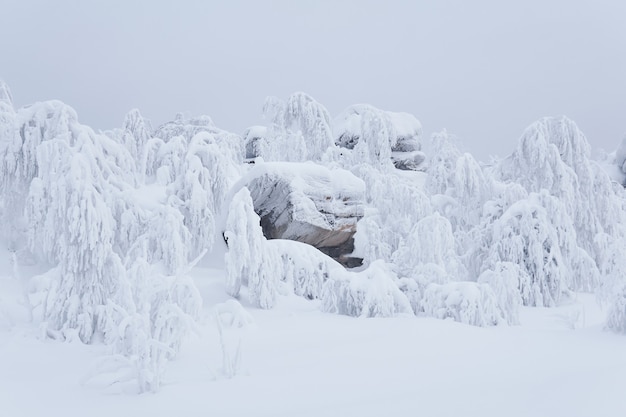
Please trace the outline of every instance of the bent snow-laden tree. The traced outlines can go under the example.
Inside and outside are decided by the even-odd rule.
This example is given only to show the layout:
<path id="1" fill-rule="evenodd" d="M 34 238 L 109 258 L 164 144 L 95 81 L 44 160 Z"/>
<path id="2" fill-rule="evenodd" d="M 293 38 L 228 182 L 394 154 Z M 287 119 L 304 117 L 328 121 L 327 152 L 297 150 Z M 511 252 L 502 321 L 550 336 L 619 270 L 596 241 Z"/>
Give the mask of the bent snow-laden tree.
<path id="1" fill-rule="evenodd" d="M 224 235 L 229 248 L 226 257 L 227 275 L 226 288 L 228 293 L 233 296 L 238 296 L 242 285 L 247 285 L 249 299 L 252 304 L 265 309 L 273 307 L 276 301 L 279 278 L 279 272 L 276 267 L 277 263 L 267 247 L 258 216 L 254 211 L 252 199 L 248 190 L 244 186 L 233 198 L 230 204 L 229 214 Z"/>
<path id="2" fill-rule="evenodd" d="M 264 132 L 265 137 L 249 136 L 247 140 L 257 142 L 245 144 L 255 156 L 259 156 L 268 161 L 279 161 L 300 162 L 308 160 L 315 161 L 320 161 L 328 149 L 334 146 L 329 113 L 324 106 L 305 93 L 298 92 L 291 95 L 286 102 L 276 97 L 267 97 L 264 107 L 264 114 L 267 126 Z"/>

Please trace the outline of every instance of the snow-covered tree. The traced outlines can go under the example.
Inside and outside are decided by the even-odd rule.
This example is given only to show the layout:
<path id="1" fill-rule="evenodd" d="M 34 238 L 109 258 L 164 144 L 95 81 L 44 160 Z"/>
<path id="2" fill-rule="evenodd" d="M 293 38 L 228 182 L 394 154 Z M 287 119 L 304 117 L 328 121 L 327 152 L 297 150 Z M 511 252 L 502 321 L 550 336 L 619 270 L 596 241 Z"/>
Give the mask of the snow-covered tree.
<path id="1" fill-rule="evenodd" d="M 552 225 L 545 208 L 539 205 L 532 195 L 530 199 L 517 202 L 512 205 L 505 212 L 494 224 L 493 231 L 492 245 L 489 251 L 489 258 L 488 263 L 494 265 L 499 262 L 511 262 L 520 266 L 524 272 L 521 276 L 528 277 L 528 281 L 518 283 L 524 305 L 541 306 L 555 306 L 559 302 L 562 292 L 568 288 L 568 278 L 570 271 L 563 257 L 559 243 L 559 236 L 557 231 Z"/>
<path id="2" fill-rule="evenodd" d="M 143 158 L 145 147 L 151 137 L 151 128 L 149 124 L 142 116 L 138 109 L 132 109 L 125 117 L 123 128 L 123 141 L 126 147 L 137 164 L 137 169 L 141 169 L 141 162 Z"/>
<path id="3" fill-rule="evenodd" d="M 601 254 L 594 251 L 593 243 L 596 235 L 605 232 L 620 238 L 624 236 L 624 221 L 623 199 L 618 197 L 609 177 L 596 163 L 590 160 L 590 147 L 586 138 L 573 121 L 565 117 L 541 119 L 526 129 L 520 140 L 517 148 L 511 156 L 503 160 L 497 171 L 500 178 L 507 181 L 517 181 L 530 192 L 538 192 L 545 189 L 552 195 L 561 200 L 575 227 L 579 246 L 588 252 L 597 263 Z"/>
<path id="4" fill-rule="evenodd" d="M 493 270 L 490 269 L 483 272 L 478 279 L 478 284 L 488 284 L 493 291 L 497 302 L 497 305 L 500 310 L 500 316 L 504 318 L 508 324 L 519 324 L 519 308 L 522 304 L 522 300 L 519 288 L 521 283 L 529 282 L 529 278 L 525 274 L 527 273 L 516 264 L 509 262 L 500 262 L 495 264 Z"/>
<path id="5" fill-rule="evenodd" d="M 344 267 L 340 264 L 314 247 L 304 243 L 279 239 L 274 239 L 266 242 L 268 249 L 273 253 L 277 260 L 277 272 L 281 279 L 287 286 L 288 292 L 310 299 L 316 299 L 321 297 L 323 286 L 327 279 L 338 271 L 343 271 Z"/>
<path id="6" fill-rule="evenodd" d="M 93 160 L 89 160 L 89 144 L 81 137 L 76 145 L 84 152 L 77 153 L 65 140 L 55 139 L 42 143 L 37 149 L 37 163 L 41 170 L 38 178 L 33 179 L 27 204 L 31 249 L 42 254 L 50 263 L 59 265 L 59 280 L 54 282 L 49 294 L 44 317 L 51 329 L 56 331 L 77 330 L 82 341 L 89 342 L 96 331 L 106 331 L 107 326 L 114 325 L 99 313 L 109 300 L 117 300 L 122 304 L 127 296 L 123 282 L 124 274 L 121 258 L 113 251 L 115 221 L 92 173 Z"/>
<path id="7" fill-rule="evenodd" d="M 284 123 L 287 131 L 297 135 L 301 134 L 305 141 L 308 160 L 319 161 L 327 149 L 334 146 L 334 142 L 331 127 L 331 121 L 330 116 L 326 108 L 310 96 L 302 92 L 298 92 L 291 95 L 287 101 L 284 116 Z"/>
<path id="8" fill-rule="evenodd" d="M 606 324 L 607 328 L 618 333 L 626 334 L 626 285 L 620 288 L 615 292 L 614 299 L 608 313 Z"/>
<path id="9" fill-rule="evenodd" d="M 481 327 L 499 324 L 504 321 L 493 290 L 490 285 L 471 282 L 455 282 L 444 284 L 431 283 L 425 289 L 422 303 L 423 313 L 427 316 L 442 319 L 450 318 L 458 322 Z"/>
<path id="10" fill-rule="evenodd" d="M 397 277 L 386 263 L 380 260 L 372 263 L 366 270 L 357 273 L 345 271 L 341 273 L 333 274 L 324 285 L 322 292 L 322 309 L 327 312 L 358 317 L 392 317 L 398 315 L 414 315 L 409 301 L 397 285 Z"/>
<path id="11" fill-rule="evenodd" d="M 435 134 L 431 138 L 431 152 L 428 164 L 428 173 L 425 185 L 425 188 L 429 194 L 440 194 L 445 195 L 447 190 L 453 187 L 455 178 L 457 171 L 456 167 L 457 159 L 461 157 L 461 153 L 446 130 Z"/>
<path id="12" fill-rule="evenodd" d="M 369 165 L 363 164 L 354 168 L 353 172 L 366 183 L 366 200 L 369 206 L 366 210 L 364 218 L 358 223 L 357 232 L 355 236 L 355 254 L 363 257 L 366 264 L 379 258 L 391 263 L 393 254 L 399 249 L 402 242 L 406 240 L 414 224 L 426 216 L 432 213 L 431 204 L 428 198 L 414 182 L 392 172 L 383 173 Z"/>
<path id="13" fill-rule="evenodd" d="M 446 273 L 449 279 L 460 280 L 465 279 L 465 271 L 456 254 L 454 237 L 449 221 L 438 213 L 434 213 L 425 217 L 416 223 L 405 240 L 394 254 L 393 261 L 398 266 L 401 276 L 408 277 L 415 277 L 424 265 L 435 265 Z"/>
<path id="14" fill-rule="evenodd" d="M 267 97 L 263 111 L 267 126 L 263 140 L 255 142 L 255 154 L 262 157 L 268 161 L 284 161 L 297 162 L 309 160 L 319 161 L 329 148 L 334 147 L 330 116 L 324 106 L 305 93 L 298 92 L 291 95 L 286 102 L 276 97 Z"/>
<path id="15" fill-rule="evenodd" d="M 233 198 L 230 204 L 228 217 L 224 234 L 229 249 L 226 255 L 227 277 L 226 285 L 227 291 L 231 296 L 238 297 L 241 285 L 247 285 L 250 302 L 255 306 L 266 309 L 273 307 L 276 301 L 279 278 L 277 271 L 277 259 L 267 250 L 266 241 L 261 228 L 259 216 L 254 212 L 253 203 L 248 189 L 243 187 Z"/>

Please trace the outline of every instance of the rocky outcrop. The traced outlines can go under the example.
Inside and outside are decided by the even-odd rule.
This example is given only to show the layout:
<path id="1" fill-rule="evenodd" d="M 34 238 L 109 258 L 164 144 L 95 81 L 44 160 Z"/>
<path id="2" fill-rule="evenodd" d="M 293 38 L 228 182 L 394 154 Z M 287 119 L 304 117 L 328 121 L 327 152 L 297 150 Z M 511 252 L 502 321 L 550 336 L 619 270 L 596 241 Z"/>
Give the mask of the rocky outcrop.
<path id="1" fill-rule="evenodd" d="M 363 216 L 365 189 L 364 182 L 347 171 L 339 169 L 331 169 L 311 163 L 263 163 L 253 167 L 245 179 L 245 185 L 249 188 L 255 210 L 260 217 L 264 235 L 269 239 L 287 239 L 306 243 L 317 248 L 346 266 L 357 266 L 362 261 L 349 256 L 354 248 L 354 237 L 357 223 Z"/>

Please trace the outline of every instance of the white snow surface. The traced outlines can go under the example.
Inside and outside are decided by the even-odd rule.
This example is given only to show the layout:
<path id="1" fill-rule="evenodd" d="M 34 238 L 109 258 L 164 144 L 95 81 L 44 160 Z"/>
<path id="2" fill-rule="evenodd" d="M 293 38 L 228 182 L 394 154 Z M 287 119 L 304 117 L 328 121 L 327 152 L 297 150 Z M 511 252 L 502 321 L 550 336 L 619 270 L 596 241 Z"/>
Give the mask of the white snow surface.
<path id="1" fill-rule="evenodd" d="M 318 302 L 294 296 L 281 297 L 273 310 L 254 309 L 243 303 L 252 320 L 241 332 L 242 372 L 229 379 L 223 375 L 215 307 L 229 299 L 224 290 L 224 269 L 220 259 L 207 260 L 191 272 L 204 300 L 204 310 L 196 330 L 184 345 L 178 359 L 170 364 L 160 392 L 132 396 L 130 387 L 110 383 L 113 379 L 101 376 L 88 379 L 89 372 L 108 350 L 107 346 L 56 342 L 38 339 L 37 330 L 26 324 L 21 305 L 19 282 L 5 272 L 10 270 L 8 252 L 1 252 L 0 290 L 4 315 L 0 317 L 0 402 L 4 416 L 38 416 L 48 414 L 71 416 L 149 415 L 154 416 L 352 416 L 408 415 L 449 416 L 469 415 L 488 416 L 622 416 L 626 414 L 623 398 L 626 338 L 601 330 L 604 312 L 590 295 L 578 295 L 560 308 L 522 308 L 521 326 L 481 328 L 429 318 L 362 319 L 321 313 Z M 6 325 L 7 315 L 11 317 L 12 325 Z"/>

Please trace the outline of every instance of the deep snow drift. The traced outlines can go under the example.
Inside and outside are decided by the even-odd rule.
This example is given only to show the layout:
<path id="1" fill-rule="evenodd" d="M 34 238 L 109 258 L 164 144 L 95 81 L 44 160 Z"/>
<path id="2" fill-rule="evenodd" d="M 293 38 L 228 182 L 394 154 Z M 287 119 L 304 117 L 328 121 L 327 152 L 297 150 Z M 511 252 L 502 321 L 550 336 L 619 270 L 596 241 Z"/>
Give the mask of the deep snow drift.
<path id="1" fill-rule="evenodd" d="M 184 410 L 186 414 L 253 415 L 340 415 L 422 411 L 429 415 L 479 414 L 484 415 L 621 415 L 626 411 L 619 399 L 626 325 L 626 228 L 624 188 L 602 168 L 612 163 L 621 170 L 621 150 L 602 164 L 591 159 L 590 144 L 574 122 L 566 118 L 545 118 L 528 127 L 511 155 L 488 166 L 461 152 L 445 131 L 432 137 L 425 147 L 420 124 L 412 115 L 386 112 L 364 104 L 350 107 L 333 121 L 324 106 L 302 92 L 283 100 L 269 97 L 263 109 L 267 125 L 249 129 L 243 137 L 221 130 L 206 116 L 188 119 L 181 116 L 155 129 L 135 109 L 128 114 L 122 128 L 98 134 L 80 123 L 73 109 L 55 100 L 15 110 L 8 87 L 0 87 L 0 353 L 0 391 L 11 415 L 38 415 L 44 405 L 70 414 L 95 413 L 107 415 L 134 407 L 160 416 Z M 351 271 L 315 247 L 341 246 L 348 235 L 353 257 L 363 259 L 363 265 Z M 272 238 L 271 230 L 280 230 L 288 240 Z M 159 392 L 153 396 L 115 395 L 145 392 Z M 273 208 L 288 215 L 268 215 Z M 43 404 L 26 400 L 34 394 Z"/>

